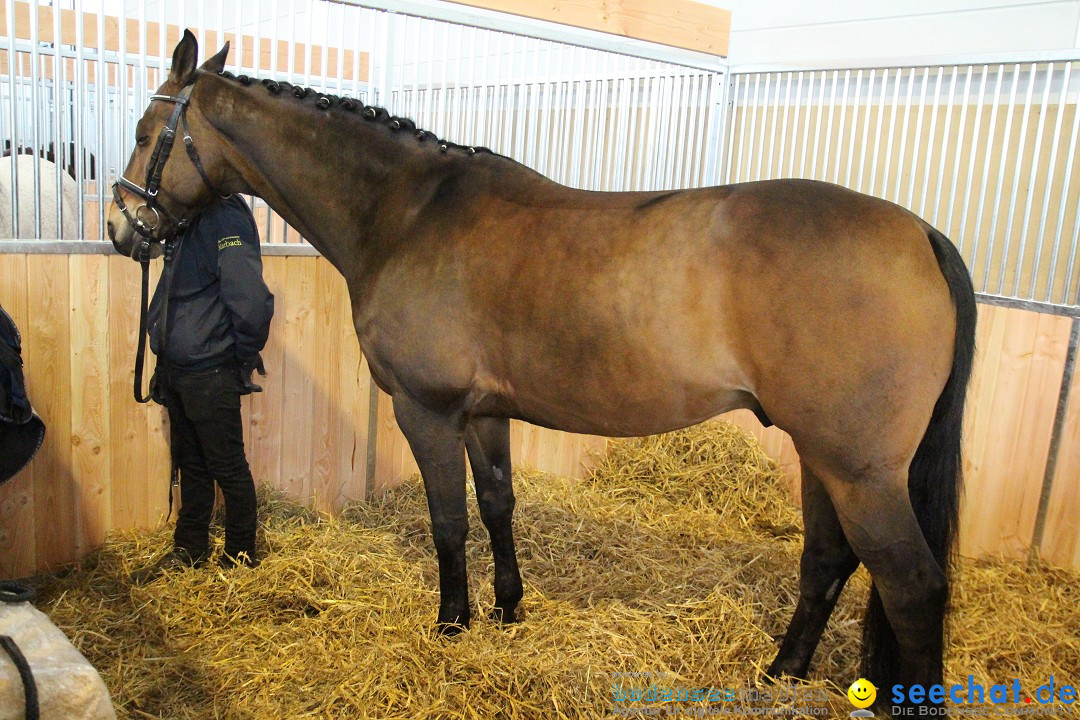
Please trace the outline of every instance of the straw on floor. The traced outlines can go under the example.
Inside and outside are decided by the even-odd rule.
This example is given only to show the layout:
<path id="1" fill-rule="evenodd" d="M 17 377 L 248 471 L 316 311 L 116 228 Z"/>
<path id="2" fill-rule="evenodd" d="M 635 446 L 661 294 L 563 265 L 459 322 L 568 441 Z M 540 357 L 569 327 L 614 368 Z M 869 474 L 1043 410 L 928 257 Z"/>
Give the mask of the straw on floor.
<path id="1" fill-rule="evenodd" d="M 613 442 L 588 481 L 577 481 L 530 472 L 516 473 L 516 536 L 526 591 L 521 624 L 504 627 L 490 621 L 492 565 L 485 531 L 473 506 L 468 551 L 474 621 L 470 631 L 448 640 L 432 632 L 438 597 L 436 565 L 422 488 L 417 478 L 371 503 L 354 504 L 339 518 L 321 516 L 270 492 L 261 493 L 263 564 L 254 570 L 196 570 L 170 576 L 145 587 L 131 587 L 126 575 L 169 548 L 169 530 L 117 535 L 77 569 L 46 582 L 41 605 L 101 672 L 123 718 L 548 718 L 611 717 L 641 708 L 719 709 L 717 702 L 629 702 L 615 693 L 661 689 L 718 688 L 739 698 L 728 707 L 822 708 L 845 715 L 852 709 L 840 692 L 858 676 L 859 624 L 868 584 L 862 570 L 850 581 L 818 651 L 810 679 L 792 700 L 789 685 L 771 686 L 760 681 L 796 601 L 800 519 L 775 468 L 750 436 L 728 424 L 715 422 L 659 437 Z M 991 684 L 1017 677 L 1031 689 L 1055 676 L 1076 679 L 1080 666 L 1080 572 L 965 560 L 957 571 L 947 680 Z"/>

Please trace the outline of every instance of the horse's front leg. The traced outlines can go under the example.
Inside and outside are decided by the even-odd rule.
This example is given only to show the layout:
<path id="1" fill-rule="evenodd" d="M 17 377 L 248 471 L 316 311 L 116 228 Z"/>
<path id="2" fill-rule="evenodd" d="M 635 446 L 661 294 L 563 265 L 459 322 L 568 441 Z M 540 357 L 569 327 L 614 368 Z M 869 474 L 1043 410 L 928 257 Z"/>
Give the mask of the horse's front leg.
<path id="1" fill-rule="evenodd" d="M 522 597 L 523 591 L 514 545 L 512 518 L 515 502 L 512 484 L 509 420 L 504 418 L 475 417 L 470 420 L 466 433 L 465 443 L 473 473 L 478 503 L 482 519 L 489 533 L 494 560 L 495 578 L 495 607 L 491 617 L 503 623 L 512 623 L 517 620 L 516 609 Z"/>
<path id="2" fill-rule="evenodd" d="M 470 620 L 469 597 L 466 570 L 465 542 L 468 529 L 465 490 L 464 432 L 465 420 L 463 413 L 436 413 L 399 393 L 392 400 L 398 424 L 409 443 L 423 478 L 431 520 L 432 533 L 438 557 L 440 586 L 440 607 L 437 626 L 440 632 L 451 635 L 468 628 Z"/>

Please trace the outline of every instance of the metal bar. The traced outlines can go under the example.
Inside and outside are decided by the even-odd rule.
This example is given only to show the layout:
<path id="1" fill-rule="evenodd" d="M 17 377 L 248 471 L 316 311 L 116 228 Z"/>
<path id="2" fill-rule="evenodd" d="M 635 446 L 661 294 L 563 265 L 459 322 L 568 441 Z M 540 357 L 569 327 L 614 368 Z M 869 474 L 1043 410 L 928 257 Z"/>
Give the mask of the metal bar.
<path id="1" fill-rule="evenodd" d="M 32 136 L 31 153 L 35 160 L 32 164 L 32 183 L 34 203 L 34 237 L 40 239 L 42 222 L 41 213 L 41 170 L 38 155 L 45 148 L 39 148 L 39 135 L 41 124 L 39 110 L 38 85 L 39 81 L 38 74 L 40 57 L 39 50 L 38 23 L 38 13 L 33 11 L 29 13 L 30 23 L 31 57 L 30 69 L 31 115 L 31 130 Z M 121 29 L 121 44 L 124 40 L 123 28 Z M 120 53 L 123 58 L 123 46 Z M 17 161 L 17 156 L 13 156 Z"/>
<path id="2" fill-rule="evenodd" d="M 776 80 L 775 99 L 772 103 L 772 119 L 769 128 L 769 142 L 767 155 L 768 161 L 768 166 L 761 178 L 766 179 L 774 177 L 773 170 L 776 157 L 774 153 L 779 117 L 781 77 L 777 76 Z"/>
<path id="3" fill-rule="evenodd" d="M 105 220 L 106 174 L 110 161 L 105 145 L 106 139 L 105 119 L 107 114 L 108 96 L 108 77 L 103 52 L 99 51 L 97 61 L 96 83 L 97 87 L 97 111 L 98 139 L 97 147 L 98 151 L 97 161 L 98 177 L 95 184 L 98 197 L 99 235 L 103 240 L 106 225 Z M 98 48 L 105 48 L 104 29 L 104 0 L 99 0 L 98 6 L 97 29 L 97 38 Z"/>
<path id="4" fill-rule="evenodd" d="M 814 88 L 817 76 L 814 72 L 809 75 L 809 85 L 807 89 L 806 106 L 807 110 L 802 138 L 798 177 L 805 177 L 808 149 L 810 141 L 811 111 Z M 797 112 L 801 115 L 803 79 L 803 73 L 799 72 L 799 91 L 796 101 Z M 819 105 L 815 124 L 814 138 L 816 144 L 820 131 L 822 109 Z M 794 175 L 794 162 L 789 173 Z"/>
<path id="5" fill-rule="evenodd" d="M 837 71 L 833 71 L 832 84 L 828 104 L 828 119 L 826 125 L 825 145 L 822 157 L 822 172 L 819 177 L 817 170 L 818 154 L 815 150 L 812 164 L 811 177 L 823 179 L 828 178 L 828 168 L 832 165 L 831 150 L 833 127 L 835 112 L 835 103 L 837 90 L 839 83 L 839 75 Z M 837 156 L 835 165 L 838 172 L 841 157 Z M 825 80 L 823 75 L 822 91 L 824 95 Z M 839 148 L 839 138 L 837 144 Z"/>
<path id="6" fill-rule="evenodd" d="M 895 201 L 899 205 L 902 185 L 903 171 L 906 163 L 907 149 L 907 142 L 910 125 L 910 113 L 912 106 L 913 91 L 916 80 L 916 74 L 913 68 L 908 77 L 908 85 L 902 126 L 902 131 L 897 163 Z M 920 138 L 923 120 L 923 112 L 928 72 L 928 68 L 924 68 L 922 78 L 920 82 L 920 95 L 916 133 L 914 144 L 917 149 Z M 909 195 L 905 207 L 910 207 L 914 186 L 915 170 L 917 166 L 917 157 L 912 163 L 910 172 Z"/>
<path id="7" fill-rule="evenodd" d="M 83 55 L 84 39 L 84 22 L 75 22 L 75 77 L 72 100 L 74 129 L 73 133 L 74 153 L 77 171 L 78 185 L 78 193 L 77 232 L 80 239 L 86 239 L 85 217 L 87 172 L 88 164 L 84 144 L 83 98 L 79 96 L 86 84 Z M 83 17 L 80 0 L 76 0 L 73 4 L 76 17 Z M 97 170 L 99 184 L 101 169 L 98 165 Z M 14 56 L 10 53 L 9 58 Z"/>
<path id="8" fill-rule="evenodd" d="M 234 72 L 237 74 L 244 74 L 243 55 L 244 46 L 242 41 L 244 36 L 242 18 L 242 2 L 234 2 L 234 15 L 233 20 L 234 28 L 232 48 L 234 55 Z M 251 76 L 257 76 L 259 73 L 257 58 L 258 56 L 257 52 L 253 52 L 253 66 Z M 223 2 L 220 7 L 225 7 Z"/>
<path id="9" fill-rule="evenodd" d="M 639 88 L 642 84 L 642 80 L 635 76 L 630 82 L 629 103 L 625 147 L 627 143 L 636 148 L 640 147 L 639 136 L 639 120 L 642 113 L 638 110 L 639 94 Z M 636 189 L 634 163 L 641 164 L 641 153 L 623 152 L 623 158 L 624 178 L 620 186 L 625 190 Z"/>
<path id="10" fill-rule="evenodd" d="M 764 154 L 765 142 L 752 129 L 751 136 L 752 140 L 758 147 L 758 153 L 755 166 L 750 167 L 752 174 L 747 179 L 762 179 L 764 176 Z M 760 103 L 760 111 L 762 123 L 762 133 L 764 134 L 767 128 L 768 108 L 767 104 L 771 85 L 772 75 L 765 75 L 765 81 L 763 94 L 755 96 L 755 107 Z"/>
<path id="11" fill-rule="evenodd" d="M 729 175 L 727 179 L 729 183 L 739 182 L 743 176 L 742 171 L 743 158 L 747 153 L 747 146 L 746 137 L 748 120 L 747 115 L 751 114 L 754 109 L 751 102 L 746 102 L 741 105 L 742 109 L 742 116 L 739 120 L 739 141 L 737 149 L 733 146 L 728 162 L 730 169 L 732 158 L 735 158 L 735 171 L 734 176 Z M 737 86 L 733 93 L 733 97 L 730 107 L 725 109 L 731 117 L 731 122 L 734 123 L 736 113 L 740 107 L 739 99 L 749 96 L 749 80 L 742 83 L 742 96 Z M 736 83 L 740 82 L 744 76 L 737 76 Z M 734 129 L 734 125 L 732 125 L 732 136 Z"/>
<path id="12" fill-rule="evenodd" d="M 572 77 L 568 77 L 565 82 L 560 80 L 557 84 L 556 100 L 558 113 L 558 134 L 553 140 L 553 161 L 554 175 L 557 181 L 564 184 L 568 184 L 569 162 L 568 143 L 570 139 L 570 106 L 572 95 Z M 565 67 L 567 50 L 570 54 L 571 64 L 577 51 L 575 47 L 560 46 L 558 66 Z"/>
<path id="13" fill-rule="evenodd" d="M 934 200 L 933 221 L 935 226 L 941 221 L 937 215 L 941 211 L 942 195 L 942 189 L 945 178 L 945 167 L 948 156 L 948 148 L 951 143 L 949 133 L 953 124 L 953 107 L 956 96 L 956 80 L 958 67 L 953 67 L 953 78 L 949 79 L 948 103 L 945 109 L 945 126 L 942 132 L 942 157 L 937 166 L 937 183 L 934 187 Z M 964 87 L 963 98 L 963 109 L 968 108 L 968 87 Z M 969 86 L 971 79 L 971 65 L 968 69 Z M 948 219 L 946 217 L 946 228 Z"/>
<path id="14" fill-rule="evenodd" d="M 53 94 L 53 136 L 55 165 L 53 169 L 54 177 L 56 234 L 58 238 L 63 238 L 63 189 L 62 180 L 67 157 L 67 150 L 63 141 L 62 133 L 63 103 L 61 94 L 65 86 L 65 63 L 60 54 L 61 42 L 60 9 L 54 6 L 52 17 L 54 71 Z"/>
<path id="15" fill-rule="evenodd" d="M 855 157 L 856 129 L 860 108 L 860 97 L 862 89 L 862 70 L 859 70 L 856 75 L 855 82 L 856 84 L 855 95 L 853 103 L 853 112 L 849 144 L 848 161 L 844 185 L 851 188 L 851 176 Z M 864 130 L 862 141 L 862 148 L 865 150 L 867 135 L 866 131 Z M 868 127 L 869 106 L 872 101 L 872 97 L 868 97 L 867 122 Z"/>
<path id="16" fill-rule="evenodd" d="M 1028 297 L 1034 299 L 1042 258 L 1043 247 L 1046 243 L 1045 232 L 1046 232 L 1051 194 L 1048 189 L 1052 187 L 1057 166 L 1058 154 L 1070 81 L 1072 63 L 1066 63 L 1063 71 L 1062 84 L 1057 106 L 1055 123 L 1052 134 L 1049 165 L 1047 170 L 1045 188 L 1037 233 L 1038 240 L 1031 277 Z M 1052 266 L 1056 261 L 1060 235 L 1055 233 L 1051 261 Z M 1051 85 L 1053 77 L 1052 71 L 1047 74 L 1047 87 Z M 1052 291 L 1052 282 L 1048 282 L 1046 296 L 1048 299 Z M 1063 194 L 1060 201 L 1065 205 L 1067 195 Z"/>
<path id="17" fill-rule="evenodd" d="M 960 235 L 956 242 L 962 252 L 967 235 L 966 234 L 969 206 L 974 176 L 974 169 L 976 161 L 976 150 L 978 146 L 988 68 L 984 66 L 975 115 L 967 176 L 968 182 L 964 183 L 965 187 L 960 224 Z M 977 237 L 973 242 L 972 262 L 974 263 L 974 251 L 977 247 Z M 991 233 L 990 244 L 990 250 L 993 245 L 993 233 Z M 982 289 L 986 289 L 984 284 Z"/>
<path id="18" fill-rule="evenodd" d="M 675 77 L 666 73 L 661 75 L 662 81 L 658 122 L 658 131 L 655 136 L 656 162 L 653 168 L 652 183 L 652 189 L 656 190 L 665 189 L 664 177 L 669 154 L 668 132 L 671 118 L 671 109 L 674 93 Z"/>
<path id="19" fill-rule="evenodd" d="M 876 70 L 871 70 L 868 85 L 865 122 L 863 131 L 862 144 L 860 148 L 859 174 L 856 187 L 862 191 L 866 191 L 863 181 L 863 173 L 866 168 L 866 159 L 871 121 L 871 112 L 876 84 Z M 878 132 L 880 131 L 881 117 L 888 76 L 885 73 L 885 83 L 883 83 L 881 105 L 878 115 Z M 871 169 L 871 177 L 876 170 L 876 153 L 878 144 L 875 140 L 874 149 L 874 163 Z"/>
<path id="20" fill-rule="evenodd" d="M 968 143 L 962 142 L 966 131 L 966 119 L 969 102 L 973 68 L 968 66 L 965 82 L 960 116 L 958 124 L 958 135 L 957 142 L 953 143 L 956 148 L 946 216 L 944 228 L 946 236 L 953 237 L 952 230 L 953 213 L 955 198 L 958 187 L 959 173 L 962 156 L 962 150 Z M 958 247 L 962 247 L 962 238 L 957 242 Z M 942 185 L 939 178 L 939 192 Z M 951 104 L 950 102 L 950 117 L 951 115 Z"/>
<path id="21" fill-rule="evenodd" d="M 8 49 L 8 70 L 9 78 L 8 87 L 10 95 L 9 110 L 9 116 L 11 136 L 10 145 L 10 182 L 11 234 L 13 238 L 18 238 L 20 234 L 19 201 L 19 188 L 18 157 L 19 150 L 18 139 L 18 107 L 17 89 L 19 85 L 17 68 L 22 66 L 15 48 L 15 33 L 14 2 L 5 2 Z"/>
<path id="22" fill-rule="evenodd" d="M 893 140 L 896 123 L 903 69 L 897 69 L 893 79 L 894 93 L 891 106 L 887 137 L 886 158 L 886 167 L 882 176 L 882 185 L 881 196 L 885 197 L 887 188 L 888 168 L 891 164 Z M 880 106 L 875 138 L 874 155 L 870 183 L 870 194 L 874 194 L 874 189 L 876 185 L 876 176 L 877 160 L 880 154 L 881 131 L 884 124 L 886 101 L 889 79 L 888 75 L 883 75 Z"/>
<path id="23" fill-rule="evenodd" d="M 599 72 L 600 76 L 598 83 L 599 92 L 598 97 L 598 108 L 596 112 L 596 150 L 594 162 L 594 174 L 593 187 L 598 190 L 611 189 L 610 178 L 604 171 L 605 165 L 605 155 L 610 154 L 608 124 L 608 109 L 614 100 L 614 86 L 609 89 L 612 55 L 608 53 L 603 53 L 600 58 L 602 67 Z"/>
<path id="24" fill-rule="evenodd" d="M 702 72 L 693 75 L 688 101 L 693 106 L 690 113 L 689 125 L 694 141 L 690 150 L 690 155 L 684 165 L 684 172 L 681 177 L 681 186 L 686 187 L 700 187 L 703 183 L 701 176 L 703 161 L 707 153 L 706 146 L 723 151 L 724 147 L 722 140 L 725 136 L 723 128 L 719 128 L 719 142 L 707 142 L 707 135 L 713 129 L 708 126 L 707 106 L 703 108 L 711 78 Z"/>
<path id="25" fill-rule="evenodd" d="M 1006 273 L 1010 252 L 1012 228 L 1015 217 L 1020 179 L 1028 126 L 1035 84 L 1037 65 L 1032 63 L 1020 127 L 1017 158 L 1015 165 L 1007 222 L 1005 228 L 1005 238 L 1001 256 L 998 280 L 996 289 L 999 294 L 1004 286 Z M 1019 83 L 1019 70 L 1016 75 L 1016 82 Z"/>
<path id="26" fill-rule="evenodd" d="M 1080 317 L 1080 305 L 1070 305 L 1062 303 L 1048 303 L 1037 301 L 1003 296 L 990 293 L 976 292 L 975 296 L 977 301 L 984 304 L 1026 310 L 1046 314 L 1071 317 Z"/>
<path id="27" fill-rule="evenodd" d="M 1029 554 L 1029 562 L 1033 563 L 1037 561 L 1042 549 L 1050 503 L 1060 450 L 1069 401 L 1069 397 L 1075 371 L 1078 348 L 1080 341 L 1080 318 L 1074 317 L 1072 322 L 1069 341 L 1048 452 L 1046 464 Z"/>
<path id="28" fill-rule="evenodd" d="M 710 73 L 702 76 L 703 93 L 702 104 L 702 140 L 705 144 L 707 162 L 701 166 L 695 158 L 696 186 L 720 184 L 722 179 L 727 172 L 728 156 L 724 154 L 722 139 L 727 130 L 728 122 L 729 93 L 731 89 L 725 73 Z M 714 114 L 713 107 L 720 108 Z"/>
<path id="29" fill-rule="evenodd" d="M 331 14 L 332 6 L 327 8 L 327 38 L 331 33 L 331 28 L 336 25 L 337 35 L 335 46 L 336 86 L 336 92 L 339 96 L 344 95 L 344 80 L 345 46 L 344 30 L 346 22 L 346 5 L 339 5 L 340 12 L 337 24 L 331 22 Z M 354 47 L 354 54 L 359 54 L 359 49 Z"/>
<path id="30" fill-rule="evenodd" d="M 1038 172 L 1047 111 L 1055 66 L 1051 63 L 1046 68 L 1044 90 L 1040 105 L 1034 144 L 1034 151 L 1031 155 L 1031 166 L 1028 179 L 1028 191 L 1021 223 L 1021 231 L 1020 242 L 1017 254 L 1017 261 L 1012 292 L 1014 296 L 1019 294 L 1020 280 L 1025 263 L 1027 241 L 1029 236 L 1029 229 L 1034 202 L 1035 183 Z M 1031 279 L 1031 289 L 1027 297 L 1032 298 L 1037 277 L 1033 271 Z M 1037 240 L 1039 249 L 1042 244 L 1041 234 Z M 1044 192 L 1045 199 L 1049 199 L 1048 187 Z"/>
<path id="31" fill-rule="evenodd" d="M 918 215 L 924 217 L 930 190 L 929 181 L 936 136 L 937 121 L 939 112 L 941 87 L 945 68 L 939 65 L 935 83 L 930 122 L 929 136 L 925 154 L 923 178 Z M 953 98 L 950 93 L 949 100 L 949 106 L 951 107 Z M 916 152 L 919 146 L 918 141 L 916 145 Z"/>
<path id="32" fill-rule="evenodd" d="M 991 175 L 990 171 L 993 153 L 989 151 L 989 144 L 994 142 L 1000 95 L 1004 75 L 1003 68 L 999 65 L 987 135 L 990 139 L 985 154 L 983 170 L 980 180 L 980 187 L 978 203 L 976 213 L 976 221 L 972 245 L 971 258 L 971 267 L 974 268 L 977 259 L 983 221 L 985 214 L 985 201 Z M 994 232 L 992 228 L 989 240 L 991 244 L 994 239 Z M 996 219 L 997 213 L 997 205 L 995 204 L 993 212 Z M 972 177 L 968 181 L 974 183 L 976 178 Z M 998 176 L 999 188 L 1001 175 L 999 171 Z M 973 148 L 978 146 L 977 142 Z"/>
<path id="33" fill-rule="evenodd" d="M 304 85 L 309 86 L 313 86 L 312 77 L 313 55 L 313 39 L 314 17 L 316 8 L 321 7 L 317 4 L 311 3 L 306 7 L 305 12 L 307 23 L 307 31 L 304 41 L 305 45 L 304 50 Z M 323 74 L 325 77 L 325 44 L 322 53 L 323 69 Z M 322 82 L 318 89 L 322 89 Z M 293 8 L 295 14 L 295 5 Z"/>
<path id="34" fill-rule="evenodd" d="M 1073 125 L 1070 135 L 1069 146 L 1066 156 L 1070 161 L 1066 163 L 1061 198 L 1062 198 L 1055 230 L 1055 240 L 1045 300 L 1049 301 L 1055 285 L 1055 275 L 1058 264 L 1059 250 L 1059 243 L 1064 233 L 1064 223 L 1066 214 L 1070 207 L 1066 200 L 1069 196 L 1074 163 L 1070 160 L 1076 157 L 1077 141 L 1080 134 L 1080 112 L 1074 111 Z M 1077 240 L 1074 236 L 1066 268 L 1068 272 L 1062 295 L 1063 302 L 1068 298 L 1077 248 Z M 1067 97 L 1069 89 L 1067 83 L 1061 92 Z M 1080 223 L 1074 217 L 1074 228 L 1080 228 Z"/>
<path id="35" fill-rule="evenodd" d="M 787 149 L 787 137 L 788 125 L 790 121 L 791 105 L 791 98 L 793 79 L 793 73 L 786 73 L 786 87 L 783 104 L 783 119 L 780 125 L 780 138 L 779 149 L 776 159 L 776 177 L 784 177 L 783 167 Z M 778 110 L 777 117 L 781 116 Z"/>

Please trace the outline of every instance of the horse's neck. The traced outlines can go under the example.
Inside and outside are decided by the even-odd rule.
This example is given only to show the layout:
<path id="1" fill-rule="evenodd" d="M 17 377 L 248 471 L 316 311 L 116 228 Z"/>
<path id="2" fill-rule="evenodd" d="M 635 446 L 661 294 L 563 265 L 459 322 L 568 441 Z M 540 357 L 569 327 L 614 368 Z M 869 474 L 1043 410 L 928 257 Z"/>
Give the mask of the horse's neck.
<path id="1" fill-rule="evenodd" d="M 401 173 L 423 173 L 423 163 L 417 152 L 380 123 L 364 121 L 341 110 L 318 111 L 309 100 L 302 101 L 286 96 L 270 96 L 262 87 L 246 87 L 216 76 L 207 116 L 226 141 L 229 160 L 250 192 L 259 196 L 350 279 L 358 269 L 369 234 L 378 220 L 385 226 L 386 194 L 403 186 Z"/>

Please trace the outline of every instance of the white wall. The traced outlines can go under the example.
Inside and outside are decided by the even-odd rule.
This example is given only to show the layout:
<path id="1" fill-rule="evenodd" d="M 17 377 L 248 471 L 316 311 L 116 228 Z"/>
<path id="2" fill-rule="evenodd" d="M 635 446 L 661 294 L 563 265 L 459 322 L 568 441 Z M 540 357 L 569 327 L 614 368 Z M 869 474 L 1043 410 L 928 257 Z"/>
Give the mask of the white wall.
<path id="1" fill-rule="evenodd" d="M 794 64 L 810 66 L 830 65 L 836 62 L 873 62 L 916 57 L 1071 49 L 1080 48 L 1080 0 L 901 0 L 830 0 L 821 3 L 802 0 L 699 0 L 733 11 L 729 60 L 734 64 Z"/>

